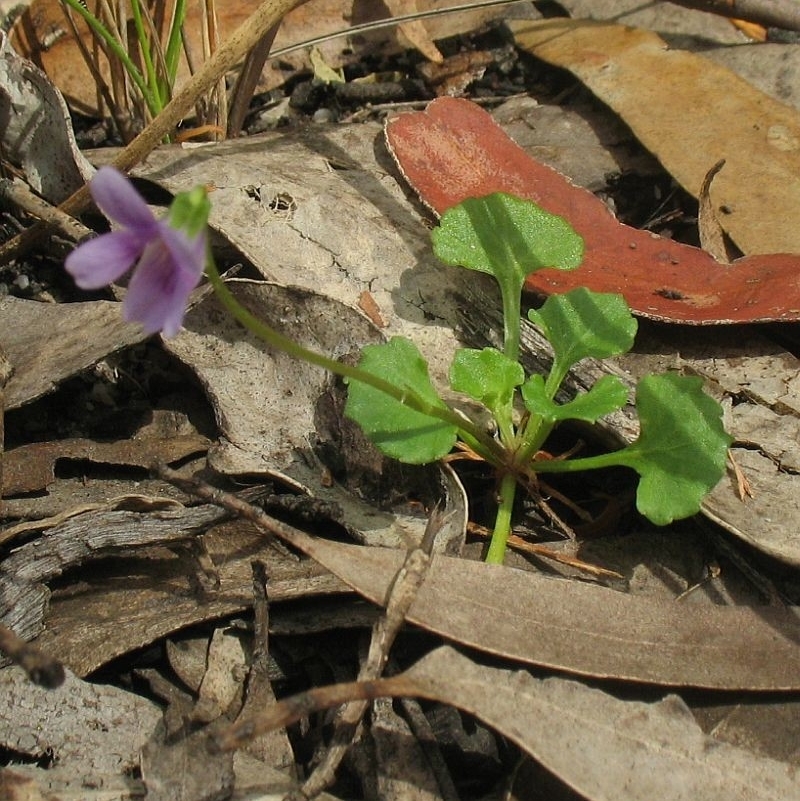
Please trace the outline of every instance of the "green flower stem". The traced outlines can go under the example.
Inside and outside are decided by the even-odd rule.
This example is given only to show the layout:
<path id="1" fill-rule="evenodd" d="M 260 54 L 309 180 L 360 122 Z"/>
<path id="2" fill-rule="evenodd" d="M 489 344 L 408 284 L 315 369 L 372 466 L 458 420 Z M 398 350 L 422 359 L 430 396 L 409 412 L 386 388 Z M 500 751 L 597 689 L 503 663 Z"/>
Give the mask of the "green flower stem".
<path id="1" fill-rule="evenodd" d="M 552 430 L 554 424 L 545 422 L 540 415 L 531 414 L 519 436 L 522 445 L 517 449 L 516 460 L 518 464 L 523 464 L 531 460 L 534 454 L 541 449 Z M 569 365 L 560 364 L 557 357 L 553 362 L 545 384 L 545 391 L 550 399 L 554 398 L 569 371 Z"/>
<path id="2" fill-rule="evenodd" d="M 510 414 L 495 414 L 495 420 L 499 433 L 501 442 L 505 448 L 512 448 L 516 438 L 512 419 Z"/>
<path id="3" fill-rule="evenodd" d="M 554 399 L 561 385 L 568 374 L 570 365 L 560 363 L 557 357 L 553 362 L 549 373 L 545 383 L 545 391 L 550 399 Z"/>
<path id="4" fill-rule="evenodd" d="M 495 526 L 485 560 L 487 563 L 498 564 L 503 564 L 508 538 L 511 532 L 511 519 L 516 492 L 517 480 L 514 474 L 507 473 L 502 478 L 499 489 L 499 502 L 495 522 Z"/>
<path id="5" fill-rule="evenodd" d="M 308 362 L 343 377 L 364 383 L 386 394 L 401 403 L 418 412 L 441 420 L 456 427 L 464 440 L 484 458 L 496 464 L 503 463 L 503 451 L 499 444 L 472 422 L 449 407 L 432 404 L 417 395 L 356 367 L 337 361 L 317 352 L 306 348 L 275 330 L 253 315 L 236 300 L 220 276 L 212 258 L 208 258 L 206 268 L 206 274 L 220 301 L 226 308 L 245 328 L 271 346 L 283 351 L 292 357 Z"/>
<path id="6" fill-rule="evenodd" d="M 519 362 L 520 341 L 521 290 L 508 292 L 502 291 L 503 287 L 501 282 L 501 293 L 503 309 L 504 329 L 504 354 L 513 361 Z"/>
<path id="7" fill-rule="evenodd" d="M 539 415 L 531 414 L 519 436 L 520 444 L 516 451 L 515 462 L 520 465 L 524 465 L 531 461 L 536 452 L 540 450 L 553 429 L 553 424 L 547 422 Z"/>
<path id="8" fill-rule="evenodd" d="M 623 449 L 588 457 L 534 461 L 530 463 L 530 468 L 537 473 L 566 473 L 620 466 L 633 467 L 636 460 L 635 454 L 627 449 Z"/>
<path id="9" fill-rule="evenodd" d="M 160 105 L 157 98 L 147 85 L 141 73 L 122 46 L 106 27 L 77 0 L 63 0 L 69 7 L 81 16 L 99 39 L 103 41 L 121 62 L 141 94 L 151 113 L 155 116 L 160 112 Z"/>

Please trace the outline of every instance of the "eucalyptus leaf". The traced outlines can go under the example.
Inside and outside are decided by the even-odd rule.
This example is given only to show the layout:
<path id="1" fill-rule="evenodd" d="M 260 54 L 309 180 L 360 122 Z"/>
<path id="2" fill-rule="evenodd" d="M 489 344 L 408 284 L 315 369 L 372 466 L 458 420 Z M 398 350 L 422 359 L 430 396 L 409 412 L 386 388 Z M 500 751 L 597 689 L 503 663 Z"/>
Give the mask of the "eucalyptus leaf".
<path id="1" fill-rule="evenodd" d="M 597 293 L 584 288 L 578 288 L 564 294 L 550 296 L 539 310 L 529 310 L 528 318 L 542 330 L 554 349 L 553 380 L 548 381 L 548 390 L 552 398 L 570 367 L 584 358 L 591 357 L 601 359 L 627 352 L 632 347 L 637 329 L 637 323 L 623 297 L 612 293 Z"/>
<path id="2" fill-rule="evenodd" d="M 438 418 L 413 409 L 381 391 L 361 382 L 355 380 L 350 382 L 348 397 L 345 407 L 345 415 L 359 424 L 369 438 L 385 455 L 410 464 L 424 464 L 438 460 L 450 452 L 456 440 L 457 428 Z M 359 367 L 365 371 L 381 378 L 404 392 L 412 393 L 433 408 L 447 409 L 431 383 L 426 362 L 415 345 L 408 339 L 394 336 L 389 342 L 364 347 Z"/>
<path id="3" fill-rule="evenodd" d="M 546 390 L 544 378 L 537 374 L 532 376 L 522 385 L 521 392 L 526 408 L 532 413 L 540 416 L 546 421 L 551 423 L 567 419 L 572 419 L 593 423 L 608 414 L 621 408 L 627 400 L 627 389 L 618 377 L 610 375 L 603 376 L 585 393 L 564 404 L 559 404 L 550 398 Z"/>
<path id="4" fill-rule="evenodd" d="M 691 516 L 699 511 L 702 500 L 716 485 L 724 475 L 728 448 L 733 440 L 723 428 L 721 406 L 702 390 L 703 378 L 668 373 L 645 376 L 637 385 L 636 403 L 641 429 L 638 439 L 623 450 L 610 454 L 617 464 L 624 464 L 636 470 L 641 476 L 637 492 L 637 509 L 647 518 L 658 525 L 666 525 L 674 520 Z"/>

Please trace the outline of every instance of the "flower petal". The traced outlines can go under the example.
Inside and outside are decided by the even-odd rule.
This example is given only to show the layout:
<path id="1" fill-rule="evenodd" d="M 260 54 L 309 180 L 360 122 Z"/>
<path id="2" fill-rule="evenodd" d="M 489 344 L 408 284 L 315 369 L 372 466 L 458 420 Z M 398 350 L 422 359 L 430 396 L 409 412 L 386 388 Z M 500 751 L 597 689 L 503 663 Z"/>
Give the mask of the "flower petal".
<path id="1" fill-rule="evenodd" d="M 177 334 L 182 322 L 189 295 L 199 282 L 202 275 L 203 262 L 197 258 L 200 252 L 205 255 L 205 245 L 203 240 L 201 252 L 195 242 L 189 240 L 179 232 L 169 229 L 163 231 L 163 238 L 148 245 L 130 282 L 122 311 L 126 319 L 140 322 L 147 333 L 163 332 L 165 337 L 172 337 Z"/>
<path id="2" fill-rule="evenodd" d="M 151 237 L 155 235 L 156 220 L 152 212 L 132 184 L 121 172 L 110 166 L 105 166 L 100 168 L 91 181 L 90 188 L 93 199 L 103 213 L 112 220 L 145 236 Z"/>
<path id="3" fill-rule="evenodd" d="M 203 273 L 205 265 L 207 242 L 206 230 L 191 238 L 182 230 L 173 229 L 167 222 L 159 221 L 159 226 L 162 240 L 168 249 L 175 264 L 179 269 L 187 274 L 187 282 L 190 276 L 195 276 L 198 283 Z"/>
<path id="4" fill-rule="evenodd" d="M 72 276 L 79 287 L 83 289 L 98 289 L 115 281 L 124 274 L 139 257 L 145 248 L 147 240 L 133 230 L 123 230 L 105 234 L 82 244 L 66 257 L 65 268 Z"/>

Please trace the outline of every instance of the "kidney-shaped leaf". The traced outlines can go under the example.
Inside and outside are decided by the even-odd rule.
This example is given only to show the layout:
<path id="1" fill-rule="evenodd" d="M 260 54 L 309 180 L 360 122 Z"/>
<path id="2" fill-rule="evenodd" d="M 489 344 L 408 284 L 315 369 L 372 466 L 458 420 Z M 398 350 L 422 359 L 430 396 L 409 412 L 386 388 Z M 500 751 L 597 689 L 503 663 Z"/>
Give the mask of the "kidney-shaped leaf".
<path id="1" fill-rule="evenodd" d="M 583 287 L 579 287 L 564 294 L 550 296 L 539 310 L 529 310 L 528 318 L 542 330 L 553 347 L 556 361 L 565 371 L 583 358 L 591 357 L 601 359 L 627 352 L 632 347 L 637 329 L 637 323 L 623 297 L 618 294 L 593 292 Z"/>
<path id="2" fill-rule="evenodd" d="M 552 400 L 573 364 L 585 358 L 590 357 L 601 359 L 626 352 L 632 347 L 637 329 L 637 323 L 623 297 L 617 294 L 593 292 L 583 287 L 578 287 L 562 295 L 554 295 L 548 298 L 539 310 L 530 310 L 528 316 L 533 323 L 539 326 L 553 347 L 554 361 L 544 386 L 547 396 Z"/>
<path id="3" fill-rule="evenodd" d="M 479 198 L 468 198 L 444 213 L 439 226 L 432 233 L 434 251 L 438 258 L 450 265 L 460 266 L 494 275 L 504 293 L 519 294 L 526 277 L 537 270 L 547 267 L 568 270 L 578 267 L 583 257 L 583 241 L 563 218 L 546 211 L 536 204 L 504 193 L 495 193 Z"/>
<path id="4" fill-rule="evenodd" d="M 440 419 L 415 410 L 375 388 L 358 381 L 351 381 L 345 411 L 346 416 L 358 423 L 373 443 L 386 455 L 411 464 L 423 464 L 433 462 L 447 454 L 456 442 L 457 428 Z M 430 380 L 426 361 L 412 342 L 402 337 L 393 337 L 388 343 L 365 346 L 359 366 L 364 370 L 383 379 L 397 387 L 414 394 L 432 406 L 443 409 L 447 408 L 436 392 Z"/>
<path id="5" fill-rule="evenodd" d="M 728 449 L 732 441 L 722 425 L 722 410 L 719 404 L 702 390 L 703 378 L 668 374 L 645 376 L 637 385 L 636 405 L 642 431 L 635 442 L 614 454 L 617 462 L 634 468 L 641 476 L 637 492 L 637 507 L 642 514 L 659 526 L 698 513 L 703 499 L 716 485 L 724 474 Z"/>

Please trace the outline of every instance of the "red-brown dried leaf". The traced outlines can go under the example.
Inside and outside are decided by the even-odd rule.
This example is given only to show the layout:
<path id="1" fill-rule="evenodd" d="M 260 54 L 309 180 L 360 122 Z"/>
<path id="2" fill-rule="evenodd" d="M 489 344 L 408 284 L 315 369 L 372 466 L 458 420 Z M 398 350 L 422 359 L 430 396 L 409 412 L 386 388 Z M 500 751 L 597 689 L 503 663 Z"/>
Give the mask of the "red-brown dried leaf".
<path id="1" fill-rule="evenodd" d="M 585 260 L 575 271 L 540 270 L 529 277 L 525 288 L 536 293 L 549 294 L 584 286 L 598 292 L 621 292 L 636 315 L 662 321 L 695 324 L 749 323 L 800 320 L 800 254 L 753 255 L 723 266 L 704 251 L 619 223 L 603 203 L 586 190 L 575 186 L 554 170 L 534 160 L 507 135 L 486 111 L 468 100 L 443 97 L 432 101 L 425 111 L 403 114 L 387 121 L 386 134 L 387 144 L 404 177 L 436 215 L 466 199 L 501 191 L 534 201 L 547 210 L 566 218 L 585 241 Z"/>

